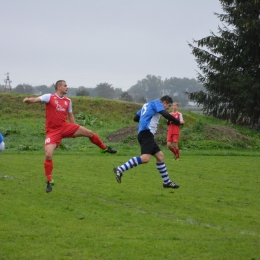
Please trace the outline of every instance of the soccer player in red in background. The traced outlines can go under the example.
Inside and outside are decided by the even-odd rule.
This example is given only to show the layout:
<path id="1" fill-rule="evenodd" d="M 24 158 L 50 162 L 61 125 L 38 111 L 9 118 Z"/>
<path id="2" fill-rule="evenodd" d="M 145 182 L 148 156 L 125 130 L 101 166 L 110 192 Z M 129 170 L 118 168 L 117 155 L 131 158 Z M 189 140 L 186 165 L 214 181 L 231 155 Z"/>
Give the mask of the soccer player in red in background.
<path id="1" fill-rule="evenodd" d="M 180 160 L 180 153 L 178 145 L 180 134 L 180 126 L 175 125 L 168 121 L 167 123 L 168 125 L 167 145 L 167 146 L 172 152 L 174 154 L 175 160 Z M 178 120 L 179 120 L 181 125 L 185 124 L 184 123 L 183 117 L 181 113 L 177 111 L 178 109 L 178 103 L 176 102 L 174 102 L 172 106 L 173 110 L 170 114 Z"/>
<path id="2" fill-rule="evenodd" d="M 53 164 L 52 160 L 53 154 L 55 150 L 60 144 L 62 138 L 88 137 L 91 142 L 96 145 L 104 151 L 101 152 L 107 152 L 112 154 L 118 152 L 112 148 L 106 146 L 102 141 L 97 134 L 86 128 L 77 124 L 76 124 L 74 116 L 72 112 L 72 103 L 70 99 L 64 96 L 68 92 L 68 87 L 65 80 L 58 80 L 55 85 L 56 94 L 45 94 L 41 96 L 37 97 L 24 98 L 23 102 L 28 103 L 33 103 L 42 102 L 46 103 L 46 123 L 45 127 L 46 131 L 45 148 L 45 156 L 44 167 L 45 173 L 47 180 L 47 184 L 46 191 L 47 193 L 52 191 L 52 187 L 54 184 L 52 177 Z M 69 122 L 66 122 L 68 118 Z"/>

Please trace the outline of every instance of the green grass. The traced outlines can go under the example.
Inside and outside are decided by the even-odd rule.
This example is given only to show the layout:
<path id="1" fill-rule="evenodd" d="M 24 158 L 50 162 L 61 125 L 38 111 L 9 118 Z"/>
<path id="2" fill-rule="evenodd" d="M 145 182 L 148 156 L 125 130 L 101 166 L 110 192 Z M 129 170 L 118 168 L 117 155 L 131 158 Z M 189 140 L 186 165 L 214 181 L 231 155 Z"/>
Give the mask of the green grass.
<path id="1" fill-rule="evenodd" d="M 26 105 L 21 102 L 25 95 L 0 94 L 0 103 L 1 121 L 0 130 L 5 136 L 6 150 L 0 154 L 0 260 L 88 259 L 92 260 L 122 259 L 126 260 L 191 259 L 260 259 L 260 229 L 259 220 L 260 204 L 259 175 L 260 135 L 257 131 L 239 126 L 233 126 L 224 121 L 184 111 L 185 125 L 182 129 L 181 154 L 181 162 L 173 161 L 171 152 L 161 145 L 165 156 L 165 160 L 171 179 L 182 186 L 177 190 L 166 190 L 162 188 L 161 178 L 156 169 L 154 158 L 147 165 L 141 165 L 125 173 L 121 184 L 116 183 L 112 168 L 125 162 L 132 157 L 140 154 L 139 146 L 133 136 L 127 138 L 130 142 L 111 143 L 106 139 L 107 135 L 123 127 L 135 124 L 132 119 L 141 104 L 137 104 L 94 98 L 73 98 L 73 109 L 78 121 L 99 134 L 105 142 L 118 150 L 116 155 L 102 154 L 87 138 L 65 139 L 53 157 L 55 186 L 50 194 L 45 193 L 45 177 L 43 171 L 44 152 L 43 147 L 45 135 L 44 126 L 44 106 L 39 104 Z M 248 138 L 252 144 L 250 148 L 241 149 L 239 145 L 212 140 L 209 142 L 205 140 L 203 130 L 205 125 L 220 125 L 233 127 Z M 161 119 L 160 128 L 166 130 L 165 122 Z M 157 139 L 166 140 L 162 135 Z"/>
<path id="2" fill-rule="evenodd" d="M 131 155 L 100 155 L 97 149 L 91 156 L 82 152 L 75 153 L 58 150 L 54 157 L 54 173 L 55 185 L 51 194 L 46 194 L 43 170 L 43 154 L 39 152 L 23 152 L 19 153 L 7 152 L 1 154 L 0 181 L 1 206 L 0 217 L 1 229 L 0 233 L 1 243 L 0 251 L 1 259 L 82 259 L 259 259 L 260 251 L 260 237 L 259 214 L 260 207 L 259 190 L 260 179 L 259 174 L 260 161 L 257 156 L 194 156 L 183 153 L 182 160 L 178 162 L 172 160 L 169 153 L 165 151 L 167 165 L 171 178 L 182 186 L 177 190 L 166 190 L 162 188 L 161 179 L 156 169 L 154 159 L 148 164 L 139 166 L 124 174 L 121 185 L 116 182 L 112 169 L 116 165 L 124 163 Z"/>

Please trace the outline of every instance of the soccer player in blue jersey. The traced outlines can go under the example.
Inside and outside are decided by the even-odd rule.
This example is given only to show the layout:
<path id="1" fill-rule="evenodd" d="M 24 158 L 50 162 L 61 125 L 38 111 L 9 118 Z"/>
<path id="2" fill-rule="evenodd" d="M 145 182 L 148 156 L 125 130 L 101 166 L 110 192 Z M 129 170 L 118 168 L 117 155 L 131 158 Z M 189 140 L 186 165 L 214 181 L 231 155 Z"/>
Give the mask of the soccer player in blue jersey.
<path id="1" fill-rule="evenodd" d="M 173 124 L 180 125 L 180 121 L 176 119 L 171 115 L 167 111 L 171 106 L 173 102 L 170 96 L 167 95 L 160 98 L 160 100 L 153 100 L 143 105 L 143 106 L 136 114 L 134 121 L 139 122 L 138 129 L 138 141 L 141 147 L 141 156 L 136 156 L 132 158 L 125 163 L 113 169 L 114 173 L 115 173 L 117 182 L 120 183 L 124 172 L 128 170 L 141 164 L 148 163 L 152 154 L 156 159 L 156 167 L 160 174 L 162 178 L 164 188 L 172 188 L 174 189 L 179 188 L 179 185 L 170 180 L 164 160 L 164 155 L 155 141 L 154 136 L 157 130 L 157 126 L 161 117 L 162 116 L 173 123 Z"/>
<path id="2" fill-rule="evenodd" d="M 0 152 L 2 152 L 5 148 L 4 138 L 1 132 L 0 135 Z"/>

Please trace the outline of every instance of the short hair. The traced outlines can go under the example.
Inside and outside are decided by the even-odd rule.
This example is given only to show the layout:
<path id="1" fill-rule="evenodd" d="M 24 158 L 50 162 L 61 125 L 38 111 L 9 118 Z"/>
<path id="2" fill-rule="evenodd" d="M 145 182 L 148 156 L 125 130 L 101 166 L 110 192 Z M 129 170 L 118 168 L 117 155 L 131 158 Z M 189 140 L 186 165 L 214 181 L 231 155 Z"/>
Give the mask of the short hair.
<path id="1" fill-rule="evenodd" d="M 167 103 L 173 103 L 173 101 L 171 97 L 167 95 L 164 96 L 159 99 L 163 102 L 165 101 Z"/>
<path id="2" fill-rule="evenodd" d="M 179 105 L 178 102 L 173 102 L 173 106 L 174 104 L 178 106 Z"/>
<path id="3" fill-rule="evenodd" d="M 58 86 L 61 82 L 65 82 L 65 80 L 58 80 L 55 84 L 54 88 L 55 86 L 55 90 L 57 90 Z"/>

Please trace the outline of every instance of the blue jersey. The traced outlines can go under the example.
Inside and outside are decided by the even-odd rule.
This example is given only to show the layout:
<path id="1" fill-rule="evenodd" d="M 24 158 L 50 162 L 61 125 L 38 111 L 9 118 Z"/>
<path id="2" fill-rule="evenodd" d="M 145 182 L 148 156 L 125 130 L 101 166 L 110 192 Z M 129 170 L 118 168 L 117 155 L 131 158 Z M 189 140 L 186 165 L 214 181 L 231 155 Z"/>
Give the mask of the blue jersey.
<path id="1" fill-rule="evenodd" d="M 0 132 L 0 144 L 4 139 L 4 138 L 2 134 Z"/>
<path id="2" fill-rule="evenodd" d="M 157 130 L 157 126 L 161 117 L 161 114 L 157 113 L 165 110 L 165 109 L 161 101 L 159 100 L 153 100 L 149 102 L 144 104 L 142 108 L 137 113 L 138 116 L 140 116 L 139 124 L 138 129 L 138 133 L 145 130 L 150 130 L 151 133 L 155 134 Z"/>

